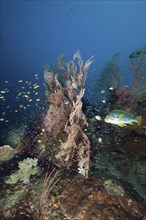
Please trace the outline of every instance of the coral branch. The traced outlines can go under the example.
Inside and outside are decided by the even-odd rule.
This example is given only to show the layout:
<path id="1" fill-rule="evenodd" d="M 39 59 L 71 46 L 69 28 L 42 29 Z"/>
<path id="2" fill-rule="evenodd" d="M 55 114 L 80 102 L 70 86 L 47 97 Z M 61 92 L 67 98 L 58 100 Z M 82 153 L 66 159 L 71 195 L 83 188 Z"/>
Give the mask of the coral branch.
<path id="1" fill-rule="evenodd" d="M 117 82 L 117 86 L 114 91 L 114 95 L 117 97 L 119 107 L 122 103 L 122 107 L 125 102 L 125 105 L 131 105 L 132 107 L 132 103 L 135 102 L 136 97 L 137 97 L 143 93 L 146 92 L 146 84 L 145 63 L 145 49 L 143 49 L 140 54 L 139 56 L 134 56 L 132 60 L 130 60 L 130 68 L 132 68 L 133 81 L 131 85 L 122 87 L 121 85 L 121 81 L 120 77 L 118 73 L 113 71 L 113 74 Z"/>
<path id="2" fill-rule="evenodd" d="M 46 204 L 47 206 L 47 201 L 50 194 L 54 186 L 55 186 L 59 179 L 57 179 L 57 171 L 56 173 L 54 168 L 48 176 L 48 172 L 46 172 L 46 173 L 43 184 L 43 189 L 40 201 L 40 220 L 45 220 L 46 213 L 45 208 Z"/>
<path id="3" fill-rule="evenodd" d="M 46 145 L 47 147 L 44 152 L 49 154 L 57 164 L 59 166 L 63 166 L 68 168 L 72 166 L 74 157 L 76 160 L 76 164 L 78 164 L 79 172 L 80 172 L 87 177 L 88 175 L 90 155 L 90 143 L 84 131 L 84 127 L 88 125 L 86 118 L 82 110 L 82 98 L 85 92 L 85 88 L 84 88 L 88 70 L 92 62 L 93 62 L 92 57 L 85 62 L 85 65 L 83 62 L 80 53 L 76 52 L 73 57 L 73 61 L 72 61 L 67 64 L 61 62 L 61 69 L 63 72 L 64 80 L 64 84 L 60 83 L 57 75 L 45 68 L 44 78 L 45 78 L 47 92 L 46 92 L 48 104 L 48 108 L 44 117 L 42 121 L 42 128 L 47 132 L 45 133 L 46 141 L 45 147 Z"/>

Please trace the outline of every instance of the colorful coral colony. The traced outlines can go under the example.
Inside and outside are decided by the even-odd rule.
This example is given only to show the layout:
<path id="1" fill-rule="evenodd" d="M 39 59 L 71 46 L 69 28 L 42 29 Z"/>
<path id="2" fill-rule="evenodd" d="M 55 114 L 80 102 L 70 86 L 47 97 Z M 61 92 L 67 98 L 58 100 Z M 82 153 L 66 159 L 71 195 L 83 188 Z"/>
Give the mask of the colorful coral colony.
<path id="1" fill-rule="evenodd" d="M 46 97 L 46 106 L 38 105 L 40 99 L 36 90 L 40 87 L 38 82 L 33 84 L 28 81 L 18 80 L 19 85 L 25 83 L 22 87 L 22 91 L 18 90 L 17 99 L 22 96 L 28 102 L 26 106 L 21 104 L 19 106 L 20 109 L 24 109 L 28 108 L 33 100 L 31 96 L 31 92 L 25 89 L 26 86 L 31 88 L 35 98 L 35 105 L 44 111 L 40 119 L 39 125 L 41 132 L 37 137 L 38 146 L 42 154 L 48 153 L 52 155 L 52 159 L 58 166 L 70 168 L 75 161 L 79 172 L 87 177 L 88 176 L 90 156 L 90 142 L 84 128 L 88 127 L 87 118 L 82 109 L 83 102 L 82 101 L 85 91 L 85 83 L 88 70 L 93 61 L 93 57 L 83 63 L 80 53 L 76 52 L 73 57 L 73 60 L 67 64 L 64 61 L 64 56 L 58 57 L 58 62 L 54 68 L 45 67 L 44 74 Z M 132 83 L 129 85 L 121 86 L 121 78 L 117 61 L 119 54 L 115 54 L 100 75 L 99 79 L 96 84 L 96 87 L 102 95 L 107 94 L 107 100 L 102 100 L 103 104 L 110 100 L 107 104 L 109 110 L 104 118 L 100 115 L 95 115 L 95 117 L 98 121 L 103 120 L 103 123 L 108 123 L 122 127 L 129 125 L 136 125 L 145 127 L 145 117 L 142 115 L 138 115 L 136 103 L 142 101 L 146 92 L 145 55 L 145 46 L 143 49 L 133 52 L 129 57 L 129 64 L 132 69 L 133 79 Z M 4 160 L 17 152 L 17 149 L 13 150 L 11 147 L 6 145 L 0 148 L 1 150 L 1 161 Z M 9 92 L 8 87 L 1 91 L 0 98 L 4 103 L 5 98 L 5 94 Z M 9 122 L 2 117 L 0 121 Z M 38 79 L 38 74 L 34 74 L 37 81 Z M 5 111 L 1 112 L 5 117 Z M 5 85 L 10 82 L 5 81 Z M 105 80 L 107 76 L 107 84 Z M 10 106 L 5 107 L 10 109 Z M 16 109 L 15 112 L 20 111 Z M 104 88 L 107 86 L 108 84 L 108 88 Z"/>
<path id="2" fill-rule="evenodd" d="M 43 104 L 39 92 L 40 86 L 38 82 L 33 83 L 19 79 L 17 83 L 22 85 L 22 90 L 17 91 L 16 99 L 19 107 L 11 111 L 18 113 L 26 110 L 32 105 L 37 107 L 42 111 L 36 123 L 34 121 L 27 125 L 25 125 L 25 129 L 21 135 L 18 142 L 15 147 L 9 146 L 6 142 L 0 149 L 0 162 L 1 164 L 13 158 L 21 153 L 26 152 L 29 156 L 18 162 L 18 169 L 5 179 L 5 184 L 16 184 L 18 181 L 29 185 L 30 177 L 36 175 L 42 171 L 38 161 L 50 161 L 57 169 L 66 170 L 74 169 L 87 178 L 90 173 L 90 165 L 92 158 L 91 154 L 92 142 L 92 136 L 88 134 L 88 127 L 91 120 L 87 120 L 92 118 L 87 114 L 87 110 L 84 111 L 84 103 L 83 99 L 85 92 L 85 84 L 89 68 L 93 61 L 93 56 L 84 63 L 79 52 L 76 52 L 73 57 L 73 60 L 66 64 L 63 56 L 59 56 L 57 64 L 52 67 L 45 67 L 44 74 L 45 96 L 45 100 Z M 146 100 L 146 74 L 145 70 L 146 48 L 133 52 L 129 57 L 127 71 L 129 70 L 132 74 L 131 83 L 127 85 L 123 85 L 118 63 L 119 54 L 115 54 L 105 67 L 101 72 L 94 89 L 98 99 L 96 109 L 93 116 L 97 127 L 104 124 L 104 130 L 113 129 L 121 132 L 128 130 L 128 132 L 135 130 L 144 135 L 146 134 L 146 110 L 142 107 Z M 41 219 L 44 219 L 45 205 L 47 199 L 46 194 L 50 193 L 50 189 L 47 185 L 52 177 L 46 176 L 44 180 L 44 185 L 41 200 Z M 0 91 L 0 98 L 3 107 L 10 110 L 10 106 L 4 104 L 8 92 L 9 94 L 9 81 L 5 81 L 5 85 L 4 89 Z M 0 120 L 1 126 L 10 122 L 6 118 L 6 113 L 3 108 Z M 103 139 L 97 136 L 98 141 L 101 145 Z M 34 74 L 37 81 L 38 79 L 38 74 Z M 19 103 L 23 99 L 25 100 L 24 104 Z M 56 175 L 54 175 L 54 182 L 56 182 Z M 52 187 L 54 186 L 52 181 Z"/>

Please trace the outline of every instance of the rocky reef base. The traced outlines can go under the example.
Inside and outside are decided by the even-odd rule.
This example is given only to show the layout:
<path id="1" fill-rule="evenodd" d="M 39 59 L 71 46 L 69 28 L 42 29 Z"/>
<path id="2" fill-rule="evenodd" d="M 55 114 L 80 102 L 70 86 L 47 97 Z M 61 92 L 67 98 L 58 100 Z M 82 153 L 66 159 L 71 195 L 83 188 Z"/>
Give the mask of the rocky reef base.
<path id="1" fill-rule="evenodd" d="M 60 175 L 59 180 L 48 197 L 48 201 L 45 205 L 45 215 L 42 220 L 52 219 L 51 220 L 97 220 L 140 220 L 144 219 L 145 209 L 145 205 L 141 199 L 134 195 L 132 191 L 127 187 L 118 181 L 101 174 L 92 176 L 86 179 L 79 174 L 69 173 L 71 172 L 67 172 Z M 40 220 L 40 199 L 43 187 L 44 174 L 42 177 L 31 179 L 30 183 L 26 185 L 22 184 L 12 185 L 8 187 L 4 186 L 0 193 L 0 219 L 3 220 L 23 220 Z"/>

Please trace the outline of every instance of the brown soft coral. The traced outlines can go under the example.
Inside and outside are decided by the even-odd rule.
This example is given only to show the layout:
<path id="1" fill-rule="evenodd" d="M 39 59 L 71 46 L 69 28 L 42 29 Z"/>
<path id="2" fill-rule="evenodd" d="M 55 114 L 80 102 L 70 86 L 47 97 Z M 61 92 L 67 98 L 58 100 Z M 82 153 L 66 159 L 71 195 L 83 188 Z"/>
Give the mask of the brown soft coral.
<path id="1" fill-rule="evenodd" d="M 47 147 L 45 151 L 49 151 L 53 144 L 55 148 L 57 153 L 53 154 L 54 159 L 56 158 L 58 166 L 64 166 L 68 168 L 73 164 L 73 158 L 76 158 L 79 167 L 79 171 L 86 176 L 88 175 L 90 154 L 90 143 L 87 136 L 84 131 L 84 126 L 88 125 L 85 115 L 82 110 L 82 98 L 84 94 L 85 90 L 85 82 L 87 74 L 89 67 L 93 61 L 92 61 L 91 57 L 84 65 L 79 52 L 74 54 L 73 60 L 67 64 L 62 62 L 61 70 L 63 70 L 65 85 L 63 86 L 59 81 L 57 75 L 45 68 L 44 76 L 46 84 L 46 92 L 48 104 L 48 109 L 46 109 L 46 113 L 42 120 L 42 127 L 45 131 Z M 49 141 L 51 138 L 51 145 L 49 145 Z M 57 144 L 59 140 L 60 145 Z"/>

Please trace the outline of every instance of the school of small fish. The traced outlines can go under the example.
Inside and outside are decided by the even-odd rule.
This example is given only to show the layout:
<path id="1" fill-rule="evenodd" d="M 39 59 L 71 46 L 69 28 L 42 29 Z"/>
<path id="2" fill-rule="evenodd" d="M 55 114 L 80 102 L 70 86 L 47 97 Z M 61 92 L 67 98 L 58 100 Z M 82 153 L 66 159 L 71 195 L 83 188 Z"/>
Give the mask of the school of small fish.
<path id="1" fill-rule="evenodd" d="M 14 89 L 12 85 L 8 80 L 4 81 L 4 87 L 0 92 L 0 101 L 1 111 L 0 118 L 0 122 L 4 122 L 7 123 L 10 121 L 7 119 L 7 115 L 10 113 L 17 113 L 27 109 L 31 107 L 37 106 L 38 109 L 40 109 L 44 110 L 44 107 L 42 103 L 43 99 L 42 97 L 41 99 L 41 87 L 38 82 L 34 83 L 20 79 L 17 81 L 18 85 L 15 90 L 16 95 L 14 98 L 15 107 L 15 110 L 13 106 L 7 104 L 9 100 L 12 101 L 11 96 L 11 92 L 14 93 Z M 35 80 L 38 80 L 39 78 L 38 74 L 35 74 Z"/>

